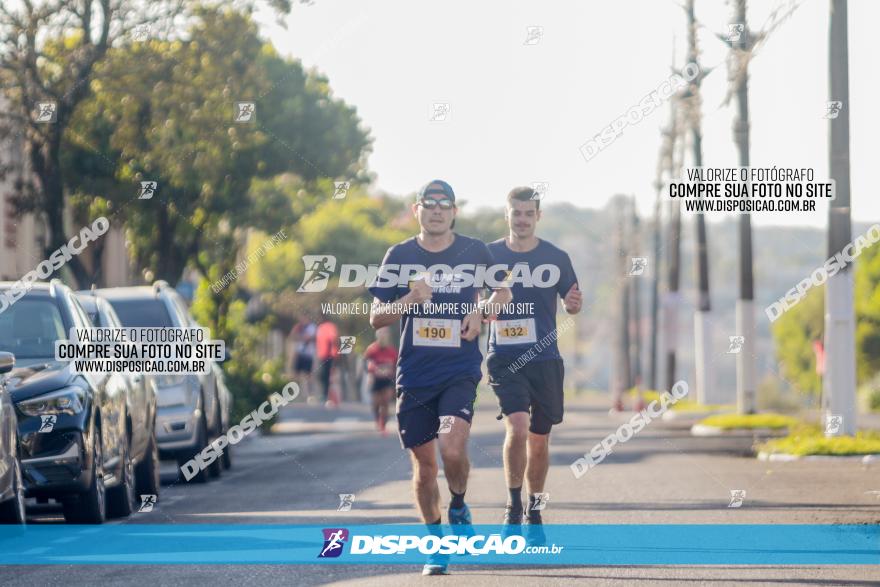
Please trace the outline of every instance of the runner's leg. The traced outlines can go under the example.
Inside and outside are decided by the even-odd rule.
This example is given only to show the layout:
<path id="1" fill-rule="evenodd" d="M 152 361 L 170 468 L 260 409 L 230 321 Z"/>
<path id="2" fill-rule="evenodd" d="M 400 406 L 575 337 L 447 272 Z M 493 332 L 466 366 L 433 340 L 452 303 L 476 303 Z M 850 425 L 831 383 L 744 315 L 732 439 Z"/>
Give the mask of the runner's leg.
<path id="1" fill-rule="evenodd" d="M 529 525 L 528 529 L 527 542 L 532 545 L 538 545 L 545 544 L 546 540 L 543 528 L 542 510 L 536 507 L 540 503 L 537 494 L 544 492 L 544 486 L 549 466 L 549 429 L 546 434 L 541 434 L 530 431 L 528 442 L 528 462 L 526 475 L 528 485 L 529 497 L 526 512 L 526 519 Z M 542 501 L 546 506 L 546 500 Z"/>
<path id="2" fill-rule="evenodd" d="M 375 423 L 376 423 L 377 429 L 382 430 L 382 424 L 380 408 L 380 403 L 382 400 L 382 392 L 374 390 L 371 390 L 372 411 Z"/>
<path id="3" fill-rule="evenodd" d="M 307 401 L 311 397 L 313 393 L 312 384 L 312 377 L 311 372 L 304 372 L 300 374 L 301 383 L 300 384 L 302 389 L 305 393 L 304 395 Z"/>
<path id="4" fill-rule="evenodd" d="M 506 433 L 503 449 L 503 460 L 508 490 L 521 490 L 526 471 L 527 455 L 527 445 L 529 422 L 529 414 L 525 412 L 515 412 L 505 417 Z M 512 503 L 513 495 L 508 501 L 508 505 L 521 510 L 521 503 Z"/>
<path id="5" fill-rule="evenodd" d="M 506 431 L 502 453 L 508 494 L 504 521 L 506 525 L 521 525 L 523 509 L 522 488 L 527 466 L 527 442 L 530 425 L 530 402 L 531 384 L 523 372 L 512 372 L 508 369 L 509 361 L 493 353 L 489 355 L 487 362 L 490 376 L 490 384 L 498 398 L 502 414 L 504 418 Z"/>
<path id="6" fill-rule="evenodd" d="M 437 480 L 437 475 L 439 470 L 436 455 L 436 441 L 432 440 L 411 449 L 411 456 L 413 471 L 413 484 L 416 501 L 425 524 L 435 524 L 440 518 L 440 495 Z"/>
<path id="7" fill-rule="evenodd" d="M 537 434 L 529 431 L 528 438 L 528 461 L 526 473 L 529 495 L 533 494 L 543 492 L 546 479 L 549 467 L 549 433 L 545 434 Z"/>
<path id="8" fill-rule="evenodd" d="M 393 388 L 387 387 L 378 394 L 380 403 L 379 404 L 379 415 L 382 430 L 384 431 L 388 420 L 389 405 L 393 396 Z"/>
<path id="9" fill-rule="evenodd" d="M 467 444 L 469 436 L 470 422 L 454 415 L 453 424 L 449 431 L 439 436 L 440 450 L 443 461 L 445 474 L 450 491 L 454 493 L 462 494 L 466 492 L 470 465 L 467 450 Z"/>
<path id="10" fill-rule="evenodd" d="M 543 493 L 549 466 L 549 453 L 550 433 L 553 425 L 561 423 L 564 410 L 564 399 L 563 388 L 564 368 L 561 360 L 547 361 L 533 366 L 527 371 L 531 384 L 531 421 L 528 438 L 528 462 L 526 474 L 529 496 L 533 499 L 534 493 Z"/>
<path id="11" fill-rule="evenodd" d="M 326 359 L 321 362 L 320 369 L 320 380 L 322 396 L 322 401 L 327 402 L 329 395 L 330 380 L 331 372 L 331 359 Z"/>

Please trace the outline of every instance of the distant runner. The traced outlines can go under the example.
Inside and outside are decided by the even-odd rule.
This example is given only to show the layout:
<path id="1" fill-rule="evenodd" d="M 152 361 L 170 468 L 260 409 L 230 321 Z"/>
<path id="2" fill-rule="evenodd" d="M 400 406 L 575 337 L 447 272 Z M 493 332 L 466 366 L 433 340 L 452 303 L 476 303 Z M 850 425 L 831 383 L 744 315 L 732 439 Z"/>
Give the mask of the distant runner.
<path id="1" fill-rule="evenodd" d="M 313 392 L 311 384 L 316 346 L 316 339 L 317 325 L 305 315 L 301 315 L 297 323 L 291 331 L 294 347 L 292 371 L 294 378 L 305 392 L 309 404 L 317 400 L 313 396 Z"/>
<path id="2" fill-rule="evenodd" d="M 390 329 L 386 327 L 376 330 L 377 340 L 368 346 L 364 355 L 367 361 L 374 416 L 377 424 L 377 428 L 383 435 L 387 434 L 386 427 L 389 404 L 393 395 L 395 384 L 394 379 L 398 353 L 396 347 L 392 344 Z"/>
<path id="3" fill-rule="evenodd" d="M 449 524 L 471 525 L 471 514 L 464 500 L 470 465 L 467 452 L 467 444 L 478 382 L 482 377 L 481 367 L 482 357 L 476 341 L 481 329 L 482 308 L 466 313 L 450 311 L 424 312 L 422 303 L 474 305 L 478 301 L 481 285 L 460 285 L 463 277 L 473 276 L 477 267 L 488 267 L 495 264 L 484 242 L 452 232 L 457 211 L 454 192 L 446 181 L 434 180 L 422 189 L 412 210 L 420 225 L 420 234 L 388 249 L 380 269 L 380 277 L 388 266 L 415 264 L 430 268 L 435 265 L 445 266 L 428 276 L 417 276 L 409 282 L 409 287 L 399 285 L 396 279 L 383 283 L 379 281 L 369 289 L 375 297 L 370 322 L 374 329 L 384 327 L 403 319 L 397 374 L 397 418 L 402 446 L 411 451 L 415 496 L 423 519 L 431 532 L 438 533 L 441 522 L 437 453 L 438 443 L 451 496 L 448 512 Z M 446 574 L 449 556 L 434 555 L 422 570 L 425 575 Z M 500 288 L 486 301 L 505 304 L 510 298 L 509 289 Z"/>
<path id="4" fill-rule="evenodd" d="M 537 193 L 529 187 L 518 187 L 508 194 L 505 216 L 509 226 L 509 235 L 488 245 L 496 262 L 512 267 L 525 264 L 533 272 L 542 265 L 557 269 L 558 279 L 549 287 L 526 287 L 521 283 L 514 283 L 511 289 L 517 306 L 533 303 L 534 313 L 500 313 L 491 328 L 487 363 L 491 384 L 497 396 L 507 425 L 503 454 L 508 495 L 504 524 L 519 525 L 523 522 L 522 484 L 525 476 L 528 486 L 528 506 L 529 542 L 544 542 L 541 512 L 549 501 L 544 486 L 549 466 L 549 437 L 552 426 L 562 422 L 564 365 L 557 347 L 557 295 L 568 314 L 577 314 L 582 308 L 582 295 L 568 254 L 550 243 L 535 236 L 536 226 L 541 217 Z"/>
<path id="5" fill-rule="evenodd" d="M 322 320 L 316 331 L 316 353 L 319 363 L 318 370 L 319 380 L 325 407 L 338 407 L 339 398 L 330 396 L 330 383 L 334 363 L 339 354 L 339 336 L 337 327 L 322 310 Z"/>

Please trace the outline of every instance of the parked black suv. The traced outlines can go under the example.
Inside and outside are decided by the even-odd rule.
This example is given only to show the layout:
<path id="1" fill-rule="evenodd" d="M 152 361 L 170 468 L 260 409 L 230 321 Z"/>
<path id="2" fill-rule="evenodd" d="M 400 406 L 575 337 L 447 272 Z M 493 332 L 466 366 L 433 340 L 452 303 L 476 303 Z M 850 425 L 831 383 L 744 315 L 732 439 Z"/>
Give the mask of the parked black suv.
<path id="1" fill-rule="evenodd" d="M 56 280 L 50 284 L 34 283 L 31 289 L 0 313 L 0 351 L 11 352 L 16 356 L 16 365 L 7 378 L 7 386 L 17 414 L 21 464 L 27 496 L 43 501 L 53 499 L 62 502 L 65 520 L 74 523 L 102 523 L 106 517 L 128 515 L 135 506 L 135 490 L 130 445 L 132 421 L 127 410 L 126 388 L 106 374 L 82 374 L 74 372 L 70 363 L 55 361 L 55 340 L 67 340 L 70 328 L 88 328 L 92 325 L 72 290 Z M 0 282 L 0 292 L 15 292 L 12 282 Z"/>

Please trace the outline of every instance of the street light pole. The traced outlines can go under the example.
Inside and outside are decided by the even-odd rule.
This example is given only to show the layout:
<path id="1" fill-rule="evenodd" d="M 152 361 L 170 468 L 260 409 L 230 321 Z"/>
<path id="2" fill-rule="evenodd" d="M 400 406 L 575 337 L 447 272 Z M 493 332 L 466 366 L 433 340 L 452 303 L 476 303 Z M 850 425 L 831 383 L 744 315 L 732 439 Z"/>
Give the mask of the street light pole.
<path id="1" fill-rule="evenodd" d="M 829 208 L 828 257 L 832 257 L 843 249 L 851 240 L 851 205 L 850 182 L 848 65 L 847 0 L 832 0 L 829 30 L 829 100 L 840 103 L 836 117 L 829 116 L 829 169 L 831 178 L 836 181 L 836 195 Z M 826 369 L 823 381 L 823 408 L 826 415 L 842 416 L 842 421 L 837 434 L 854 435 L 856 430 L 855 321 L 853 302 L 853 277 L 852 264 L 847 264 L 827 280 L 825 292 L 825 339 Z"/>
<path id="2" fill-rule="evenodd" d="M 707 232 L 704 212 L 699 212 L 695 215 L 696 257 L 698 296 L 698 302 L 694 317 L 694 348 L 697 401 L 702 404 L 722 403 L 712 382 L 711 371 L 712 342 L 711 313 Z M 701 83 L 707 72 L 701 70 L 691 82 L 687 90 L 686 98 L 682 101 L 691 140 L 693 167 L 702 167 L 701 93 Z M 688 27 L 688 63 L 699 64 L 696 29 L 697 29 L 694 7 L 695 0 L 688 0 L 685 8 Z"/>
<path id="3" fill-rule="evenodd" d="M 742 213 L 739 218 L 739 297 L 736 303 L 736 334 L 744 337 L 744 342 L 740 352 L 736 356 L 737 390 L 737 407 L 739 413 L 750 414 L 756 412 L 755 335 L 754 294 L 752 248 L 752 233 L 749 213 Z M 749 147 L 748 68 L 748 54 L 753 46 L 746 18 L 746 0 L 735 0 L 734 23 L 743 26 L 738 40 L 731 44 L 733 62 L 733 73 L 736 86 L 735 92 L 737 111 L 734 123 L 734 138 L 738 149 L 740 166 L 746 167 L 750 166 Z"/>

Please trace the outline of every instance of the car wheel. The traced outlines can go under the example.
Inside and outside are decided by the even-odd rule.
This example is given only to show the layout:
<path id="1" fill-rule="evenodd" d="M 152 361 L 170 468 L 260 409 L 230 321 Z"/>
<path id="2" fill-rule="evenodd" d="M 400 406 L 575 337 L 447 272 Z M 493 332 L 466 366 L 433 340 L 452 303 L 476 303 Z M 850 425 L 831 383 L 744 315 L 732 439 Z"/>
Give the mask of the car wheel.
<path id="1" fill-rule="evenodd" d="M 225 448 L 222 454 L 221 459 L 223 469 L 227 470 L 231 469 L 232 462 L 231 459 L 231 451 L 232 445 L 228 444 Z"/>
<path id="2" fill-rule="evenodd" d="M 212 463 L 207 467 L 208 473 L 210 477 L 215 479 L 220 477 L 222 472 L 222 456 L 218 455 Z"/>
<path id="3" fill-rule="evenodd" d="M 178 466 L 183 467 L 187 462 L 200 453 L 202 449 L 206 446 L 207 438 L 207 421 L 203 412 L 199 420 L 197 437 L 194 450 L 178 457 Z M 187 481 L 184 479 L 187 483 L 192 483 L 199 484 L 208 482 L 208 475 L 205 469 L 200 469 L 196 474 Z"/>
<path id="4" fill-rule="evenodd" d="M 107 491 L 107 517 L 128 517 L 136 508 L 136 494 L 133 462 L 128 439 L 127 438 L 123 446 L 121 483 Z"/>
<path id="5" fill-rule="evenodd" d="M 17 458 L 14 458 L 14 472 L 13 479 L 14 497 L 0 504 L 0 524 L 24 524 L 26 521 L 24 486 L 21 471 L 21 467 Z"/>
<path id="6" fill-rule="evenodd" d="M 102 524 L 106 518 L 106 492 L 104 484 L 104 469 L 101 431 L 97 428 L 93 446 L 91 480 L 89 488 L 85 491 L 80 493 L 73 498 L 64 501 L 64 516 L 67 523 L 88 524 Z"/>
<path id="7" fill-rule="evenodd" d="M 145 452 L 145 459 L 137 466 L 135 474 L 137 491 L 139 495 L 154 495 L 158 498 L 160 487 L 160 461 L 159 452 L 154 423 L 153 429 L 149 444 Z"/>
<path id="8" fill-rule="evenodd" d="M 222 455 L 218 455 L 208 468 L 208 472 L 211 478 L 220 478 L 222 471 Z M 219 407 L 219 403 L 215 401 L 215 405 L 217 405 L 215 412 L 216 434 L 212 435 L 212 439 L 219 437 L 222 429 L 222 422 Z M 229 447 L 228 446 L 224 448 L 223 455 L 227 452 Z"/>

